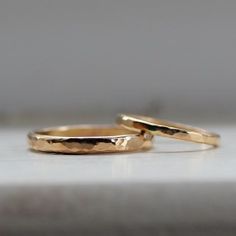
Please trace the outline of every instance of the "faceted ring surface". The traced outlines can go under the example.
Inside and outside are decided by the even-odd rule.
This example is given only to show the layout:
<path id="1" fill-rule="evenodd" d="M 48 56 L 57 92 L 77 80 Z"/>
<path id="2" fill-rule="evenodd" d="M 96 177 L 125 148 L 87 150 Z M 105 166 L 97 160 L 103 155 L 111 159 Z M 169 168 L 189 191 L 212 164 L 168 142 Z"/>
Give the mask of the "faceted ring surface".
<path id="1" fill-rule="evenodd" d="M 33 131 L 28 134 L 28 142 L 31 149 L 36 151 L 57 153 L 78 154 L 106 153 L 135 151 L 148 149 L 152 147 L 152 140 L 153 136 L 149 133 L 138 131 L 140 132 L 131 131 L 122 128 L 118 126 L 104 126 L 85 125 L 81 126 L 64 126 Z"/>
<path id="2" fill-rule="evenodd" d="M 220 142 L 220 137 L 218 134 L 214 133 L 198 128 L 193 127 L 186 125 L 172 122 L 153 118 L 144 116 L 136 115 L 124 114 L 120 114 L 117 118 L 117 123 L 124 128 L 137 132 L 144 131 L 151 133 L 153 135 L 157 135 L 172 138 L 193 142 L 206 144 L 214 146 L 219 146 Z"/>

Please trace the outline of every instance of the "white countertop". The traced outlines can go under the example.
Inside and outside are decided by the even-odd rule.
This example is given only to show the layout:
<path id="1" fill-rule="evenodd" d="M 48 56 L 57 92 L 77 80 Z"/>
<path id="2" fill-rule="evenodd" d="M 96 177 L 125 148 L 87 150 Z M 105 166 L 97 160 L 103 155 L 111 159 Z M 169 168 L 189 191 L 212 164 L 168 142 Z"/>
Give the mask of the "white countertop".
<path id="1" fill-rule="evenodd" d="M 37 229 L 43 232 L 54 233 L 63 228 L 66 232 L 81 233 L 91 235 L 95 232 L 110 232 L 110 235 L 116 235 L 117 229 L 122 230 L 130 235 L 138 235 L 135 228 L 143 235 L 144 229 L 150 230 L 149 235 L 154 235 L 158 232 L 163 232 L 167 235 L 183 235 L 201 231 L 203 235 L 217 235 L 216 232 L 222 232 L 235 233 L 236 217 L 236 149 L 234 144 L 236 129 L 236 124 L 229 125 L 216 124 L 205 127 L 222 134 L 222 146 L 217 149 L 212 149 L 206 146 L 161 138 L 156 138 L 154 149 L 147 152 L 119 154 L 93 155 L 63 155 L 47 154 L 32 152 L 27 149 L 26 136 L 28 128 L 0 128 L 0 233 L 10 232 L 13 234 L 22 230 L 31 234 Z M 91 231 L 91 221 L 93 226 Z"/>
<path id="2" fill-rule="evenodd" d="M 27 146 L 26 139 L 27 129 L 23 128 L 4 128 L 0 129 L 0 146 L 1 150 L 0 161 L 0 185 L 12 185 L 19 184 L 23 185 L 34 184 L 52 184 L 73 183 L 126 182 L 157 182 L 206 181 L 236 181 L 236 147 L 234 143 L 234 139 L 236 131 L 236 124 L 227 126 L 217 125 L 208 128 L 216 131 L 222 135 L 222 144 L 220 148 L 214 149 L 207 146 L 157 137 L 155 140 L 155 147 L 151 150 L 147 152 L 117 154 L 95 155 L 61 155 L 37 153 L 29 151 Z"/>

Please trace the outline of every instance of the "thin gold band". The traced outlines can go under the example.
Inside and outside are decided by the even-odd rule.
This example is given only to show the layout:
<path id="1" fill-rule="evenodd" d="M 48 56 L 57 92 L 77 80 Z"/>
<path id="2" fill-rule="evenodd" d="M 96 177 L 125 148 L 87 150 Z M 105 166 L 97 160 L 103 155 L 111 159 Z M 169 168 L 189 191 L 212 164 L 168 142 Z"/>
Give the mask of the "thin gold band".
<path id="1" fill-rule="evenodd" d="M 35 131 L 28 134 L 28 141 L 31 149 L 38 151 L 49 152 L 75 154 L 103 153 L 116 152 L 121 152 L 136 151 L 150 148 L 152 145 L 152 140 L 153 136 L 151 134 L 143 132 L 134 132 L 127 130 L 114 126 L 97 126 L 90 125 L 86 126 L 67 126 L 44 129 Z"/>
<path id="2" fill-rule="evenodd" d="M 202 129 L 189 126 L 182 124 L 161 120 L 149 117 L 137 115 L 121 114 L 117 118 L 117 123 L 123 127 L 130 130 L 138 132 L 143 131 L 149 132 L 154 135 L 156 135 L 173 138 L 182 140 L 194 142 L 207 144 L 215 146 L 219 146 L 220 142 L 220 137 L 218 134 L 209 132 Z"/>

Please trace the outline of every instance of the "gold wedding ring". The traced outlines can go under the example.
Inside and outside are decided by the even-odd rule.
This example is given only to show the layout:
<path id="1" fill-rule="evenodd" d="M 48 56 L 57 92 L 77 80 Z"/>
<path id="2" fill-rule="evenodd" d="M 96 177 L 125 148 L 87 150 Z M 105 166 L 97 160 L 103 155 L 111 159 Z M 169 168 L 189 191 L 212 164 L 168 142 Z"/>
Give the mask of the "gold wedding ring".
<path id="1" fill-rule="evenodd" d="M 178 139 L 188 141 L 199 143 L 207 144 L 215 146 L 219 146 L 220 142 L 220 137 L 218 134 L 209 132 L 202 129 L 189 126 L 182 124 L 161 120 L 149 117 L 137 115 L 119 114 L 116 122 L 124 128 L 137 132 L 144 131 L 148 132 L 153 135 L 158 135 L 166 137 Z"/>
<path id="2" fill-rule="evenodd" d="M 28 142 L 31 149 L 36 151 L 47 152 L 71 154 L 85 154 L 104 153 L 127 152 L 143 150 L 146 150 L 152 147 L 153 135 L 158 135 L 166 137 L 199 143 L 207 144 L 215 146 L 219 146 L 220 142 L 220 137 L 217 133 L 212 133 L 202 129 L 189 126 L 186 125 L 139 115 L 120 114 L 117 119 L 118 126 L 101 126 L 91 125 L 69 126 L 64 126 L 33 131 L 28 134 Z"/>
<path id="3" fill-rule="evenodd" d="M 28 141 L 31 149 L 37 151 L 58 153 L 79 154 L 102 153 L 122 152 L 135 151 L 147 149 L 151 148 L 152 144 L 152 140 L 153 136 L 149 133 L 143 132 L 138 131 L 138 132 L 129 131 L 117 126 L 97 126 L 89 125 L 87 126 L 67 126 L 37 130 L 32 132 L 28 134 Z"/>

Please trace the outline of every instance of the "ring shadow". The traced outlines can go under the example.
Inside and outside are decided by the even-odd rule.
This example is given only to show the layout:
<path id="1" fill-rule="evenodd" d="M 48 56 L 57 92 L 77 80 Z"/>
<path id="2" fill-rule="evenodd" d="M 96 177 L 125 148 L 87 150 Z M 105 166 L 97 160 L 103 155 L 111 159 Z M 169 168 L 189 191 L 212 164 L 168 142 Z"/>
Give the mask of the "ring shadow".
<path id="1" fill-rule="evenodd" d="M 199 144 L 193 144 L 195 145 L 193 146 L 198 145 L 198 147 L 192 147 L 190 150 L 190 148 L 187 150 L 179 150 L 173 149 L 173 147 L 170 148 L 170 145 L 162 144 L 158 144 L 158 146 L 153 148 L 153 149 L 148 152 L 149 153 L 159 153 L 157 154 L 164 153 L 168 154 L 183 153 L 194 153 L 208 151 L 217 149 L 217 147 L 216 146 L 212 146 Z M 161 150 L 157 150 L 160 149 L 157 147 L 161 145 L 162 147 L 162 149 Z M 163 149 L 163 146 L 167 146 L 165 147 Z M 169 150 L 172 149 L 174 150 Z"/>
<path id="2" fill-rule="evenodd" d="M 97 153 L 68 153 L 52 152 L 48 152 L 37 150 L 31 149 L 33 148 L 28 148 L 28 151 L 33 152 L 31 153 L 46 155 L 65 156 L 97 156 L 101 156 L 118 155 L 116 156 L 120 155 L 140 153 L 144 153 L 150 150 L 152 150 L 152 148 L 140 150 L 133 151 L 129 151 L 113 152 L 107 152 L 101 153 L 103 152 Z"/>

